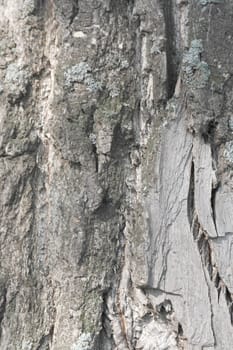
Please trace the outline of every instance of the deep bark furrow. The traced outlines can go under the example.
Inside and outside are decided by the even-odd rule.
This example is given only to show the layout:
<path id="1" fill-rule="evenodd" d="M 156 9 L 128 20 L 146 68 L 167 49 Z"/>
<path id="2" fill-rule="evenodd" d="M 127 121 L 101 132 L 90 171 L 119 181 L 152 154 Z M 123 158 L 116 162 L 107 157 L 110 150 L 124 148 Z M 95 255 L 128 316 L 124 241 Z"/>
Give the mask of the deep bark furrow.
<path id="1" fill-rule="evenodd" d="M 190 180 L 188 197 L 187 204 L 187 211 L 190 227 L 191 228 L 194 223 L 195 204 L 195 197 L 194 199 L 195 191 L 195 181 L 194 166 L 194 162 L 192 161 L 190 173 Z"/>
<path id="2" fill-rule="evenodd" d="M 165 45 L 166 49 L 166 56 L 167 60 L 166 64 L 167 70 L 167 98 L 170 99 L 174 94 L 177 81 L 179 72 L 180 65 L 179 58 L 180 54 L 178 53 L 177 42 L 177 29 L 175 25 L 174 15 L 175 17 L 174 8 L 174 0 L 160 0 L 163 9 L 165 28 L 165 35 L 166 41 Z"/>
<path id="3" fill-rule="evenodd" d="M 2 322 L 4 318 L 5 313 L 7 304 L 7 298 L 6 300 L 7 294 L 7 290 L 5 287 L 1 293 L 0 306 L 0 336 L 1 338 L 2 330 Z"/>

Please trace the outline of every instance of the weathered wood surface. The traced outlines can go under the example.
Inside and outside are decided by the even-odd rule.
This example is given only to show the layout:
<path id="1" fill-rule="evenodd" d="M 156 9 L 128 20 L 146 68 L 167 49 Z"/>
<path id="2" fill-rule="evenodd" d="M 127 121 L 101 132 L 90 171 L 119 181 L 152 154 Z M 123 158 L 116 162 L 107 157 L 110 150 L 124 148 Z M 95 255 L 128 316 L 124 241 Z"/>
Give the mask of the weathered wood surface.
<path id="1" fill-rule="evenodd" d="M 0 350 L 163 350 L 197 350 L 206 349 L 231 350 L 233 342 L 233 137 L 233 1 L 227 0 L 1 0 L 0 5 L 0 223 Z"/>

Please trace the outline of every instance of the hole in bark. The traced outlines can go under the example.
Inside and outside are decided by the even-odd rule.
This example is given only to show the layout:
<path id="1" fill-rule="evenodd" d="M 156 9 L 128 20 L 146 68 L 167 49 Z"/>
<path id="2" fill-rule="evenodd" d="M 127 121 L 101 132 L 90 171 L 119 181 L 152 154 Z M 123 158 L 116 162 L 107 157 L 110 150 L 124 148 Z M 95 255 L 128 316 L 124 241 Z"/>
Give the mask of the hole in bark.
<path id="1" fill-rule="evenodd" d="M 181 324 L 179 322 L 178 325 L 178 334 L 179 336 L 183 336 L 183 329 Z"/>
<path id="2" fill-rule="evenodd" d="M 163 319 L 166 319 L 168 315 L 170 315 L 172 313 L 173 309 L 171 301 L 167 299 L 165 299 L 164 302 L 163 302 L 156 306 L 156 311 L 161 315 L 159 316 Z"/>
<path id="3" fill-rule="evenodd" d="M 218 124 L 218 122 L 214 120 L 212 120 L 204 124 L 200 127 L 200 133 L 202 137 L 203 138 L 205 143 L 210 143 L 212 141 L 216 128 Z"/>

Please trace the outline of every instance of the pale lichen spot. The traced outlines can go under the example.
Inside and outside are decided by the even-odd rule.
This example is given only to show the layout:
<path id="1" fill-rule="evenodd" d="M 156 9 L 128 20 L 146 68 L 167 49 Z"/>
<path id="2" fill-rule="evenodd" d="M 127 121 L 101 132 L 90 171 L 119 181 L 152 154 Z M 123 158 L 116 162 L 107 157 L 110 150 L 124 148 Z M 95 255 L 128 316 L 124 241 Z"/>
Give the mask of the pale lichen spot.
<path id="1" fill-rule="evenodd" d="M 79 338 L 77 342 L 71 346 L 71 350 L 90 350 L 91 348 L 92 337 L 90 333 L 82 333 Z"/>
<path id="2" fill-rule="evenodd" d="M 230 141 L 225 144 L 224 156 L 228 162 L 233 163 L 233 141 Z"/>
<path id="3" fill-rule="evenodd" d="M 76 38 L 86 38 L 87 36 L 88 35 L 81 31 L 75 31 L 77 32 L 73 32 L 73 37 Z"/>

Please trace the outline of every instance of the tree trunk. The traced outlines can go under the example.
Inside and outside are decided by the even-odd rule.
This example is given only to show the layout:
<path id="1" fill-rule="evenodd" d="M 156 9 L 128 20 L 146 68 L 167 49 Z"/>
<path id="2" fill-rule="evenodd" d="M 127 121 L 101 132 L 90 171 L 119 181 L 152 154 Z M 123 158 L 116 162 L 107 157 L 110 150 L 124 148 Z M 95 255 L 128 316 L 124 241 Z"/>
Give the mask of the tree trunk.
<path id="1" fill-rule="evenodd" d="M 7 350 L 171 350 L 232 349 L 233 339 L 233 75 L 233 0 L 0 0 L 0 15 L 0 101 L 0 211 L 0 350 Z"/>

